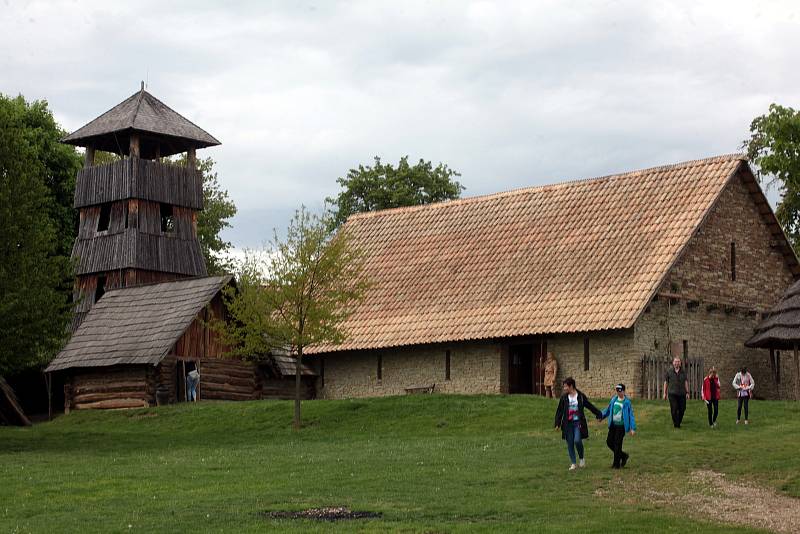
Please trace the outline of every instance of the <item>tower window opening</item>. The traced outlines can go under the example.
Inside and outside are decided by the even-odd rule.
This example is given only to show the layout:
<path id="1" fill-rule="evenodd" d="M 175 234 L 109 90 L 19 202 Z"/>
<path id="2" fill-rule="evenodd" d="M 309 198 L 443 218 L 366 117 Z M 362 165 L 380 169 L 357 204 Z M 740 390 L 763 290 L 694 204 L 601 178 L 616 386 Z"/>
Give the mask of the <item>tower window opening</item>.
<path id="1" fill-rule="evenodd" d="M 97 231 L 100 232 L 107 231 L 110 225 L 111 207 L 111 203 L 106 203 L 101 205 L 100 212 L 98 220 Z"/>
<path id="2" fill-rule="evenodd" d="M 170 233 L 174 231 L 175 225 L 174 217 L 173 212 L 173 206 L 169 204 L 165 204 L 161 203 L 160 206 L 161 228 L 162 233 Z"/>

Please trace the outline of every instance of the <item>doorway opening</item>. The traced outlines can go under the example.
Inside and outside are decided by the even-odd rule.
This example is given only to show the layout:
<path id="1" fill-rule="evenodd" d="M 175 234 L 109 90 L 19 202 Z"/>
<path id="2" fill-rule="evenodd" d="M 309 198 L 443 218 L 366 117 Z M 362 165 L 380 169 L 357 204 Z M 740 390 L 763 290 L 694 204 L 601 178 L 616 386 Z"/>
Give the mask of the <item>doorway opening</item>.
<path id="1" fill-rule="evenodd" d="M 508 353 L 508 377 L 510 394 L 531 394 L 544 395 L 544 358 L 546 354 L 546 342 L 541 341 L 522 344 L 510 345 Z"/>

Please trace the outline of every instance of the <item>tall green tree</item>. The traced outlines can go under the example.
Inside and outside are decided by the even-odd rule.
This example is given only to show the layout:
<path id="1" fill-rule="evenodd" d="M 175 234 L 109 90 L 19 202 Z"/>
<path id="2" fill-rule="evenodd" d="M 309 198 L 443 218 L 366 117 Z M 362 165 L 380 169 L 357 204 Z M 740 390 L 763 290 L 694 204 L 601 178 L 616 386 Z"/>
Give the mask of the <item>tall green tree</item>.
<path id="1" fill-rule="evenodd" d="M 305 349 L 311 345 L 341 343 L 347 336 L 342 324 L 351 315 L 354 305 L 362 299 L 369 285 L 364 273 L 362 252 L 355 247 L 346 231 L 334 233 L 326 215 L 318 216 L 301 207 L 295 214 L 288 227 L 285 238 L 279 238 L 276 231 L 269 247 L 257 253 L 249 253 L 238 266 L 237 288 L 227 288 L 223 294 L 231 320 L 215 325 L 236 355 L 250 357 L 267 354 L 271 351 L 288 351 L 295 357 L 295 385 L 294 428 L 299 430 L 301 419 L 301 366 Z"/>
<path id="2" fill-rule="evenodd" d="M 743 144 L 750 162 L 754 164 L 757 175 L 762 180 L 770 177 L 778 186 L 782 197 L 775 213 L 793 246 L 795 252 L 800 253 L 800 111 L 773 103 L 769 107 L 768 113 L 755 118 L 750 125 L 750 137 Z"/>
<path id="3" fill-rule="evenodd" d="M 27 103 L 22 97 L 8 98 L 0 95 L 0 296 L 0 322 L 0 373 L 9 373 L 48 361 L 63 343 L 71 317 L 70 288 L 72 280 L 72 266 L 68 256 L 74 234 L 71 187 L 79 157 L 58 145 L 61 134 L 44 102 Z M 70 212 L 63 208 L 68 203 Z"/>
<path id="4" fill-rule="evenodd" d="M 402 157 L 396 167 L 391 164 L 383 164 L 379 157 L 375 156 L 373 166 L 360 165 L 354 169 L 350 169 L 346 176 L 336 179 L 342 189 L 335 198 L 325 199 L 332 205 L 332 224 L 336 226 L 341 225 L 352 214 L 398 207 L 426 204 L 459 198 L 465 188 L 453 177 L 460 177 L 459 173 L 449 168 L 446 164 L 440 163 L 434 167 L 431 162 L 420 159 L 416 165 L 409 164 L 407 156 Z"/>

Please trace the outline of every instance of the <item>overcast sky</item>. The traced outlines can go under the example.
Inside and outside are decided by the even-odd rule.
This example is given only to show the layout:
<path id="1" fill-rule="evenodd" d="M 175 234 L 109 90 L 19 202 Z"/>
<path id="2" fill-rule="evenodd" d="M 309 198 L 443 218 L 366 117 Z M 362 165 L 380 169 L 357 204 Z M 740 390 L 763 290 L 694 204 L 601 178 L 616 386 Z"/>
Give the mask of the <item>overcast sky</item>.
<path id="1" fill-rule="evenodd" d="M 376 2 L 149 2 L 0 0 L 0 93 L 46 100 L 65 130 L 75 130 L 136 91 L 144 79 L 150 92 L 223 142 L 198 154 L 215 158 L 221 180 L 240 210 L 227 237 L 239 248 L 260 246 L 274 227 L 285 227 L 293 210 L 302 204 L 316 209 L 338 190 L 336 178 L 376 155 L 395 163 L 402 155 L 445 163 L 460 172 L 467 196 L 565 180 L 589 177 L 738 151 L 752 119 L 774 102 L 800 108 L 800 2 L 646 2 L 640 1 L 554 2 Z"/>

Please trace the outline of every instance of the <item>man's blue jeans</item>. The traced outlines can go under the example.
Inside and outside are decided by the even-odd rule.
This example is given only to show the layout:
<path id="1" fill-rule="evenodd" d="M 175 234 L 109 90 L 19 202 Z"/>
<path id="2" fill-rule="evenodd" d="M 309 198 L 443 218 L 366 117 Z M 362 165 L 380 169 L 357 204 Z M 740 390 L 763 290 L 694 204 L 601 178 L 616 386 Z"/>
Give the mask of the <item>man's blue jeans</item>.
<path id="1" fill-rule="evenodd" d="M 579 459 L 584 459 L 584 447 L 582 443 L 580 425 L 580 421 L 571 421 L 571 428 L 568 428 L 566 434 L 567 447 L 569 456 L 572 464 L 576 464 L 576 448 Z"/>
<path id="2" fill-rule="evenodd" d="M 199 381 L 193 379 L 187 376 L 187 401 L 191 402 L 192 401 L 196 401 L 197 397 L 197 391 L 196 393 L 197 386 Z"/>

